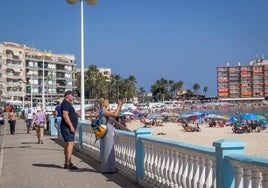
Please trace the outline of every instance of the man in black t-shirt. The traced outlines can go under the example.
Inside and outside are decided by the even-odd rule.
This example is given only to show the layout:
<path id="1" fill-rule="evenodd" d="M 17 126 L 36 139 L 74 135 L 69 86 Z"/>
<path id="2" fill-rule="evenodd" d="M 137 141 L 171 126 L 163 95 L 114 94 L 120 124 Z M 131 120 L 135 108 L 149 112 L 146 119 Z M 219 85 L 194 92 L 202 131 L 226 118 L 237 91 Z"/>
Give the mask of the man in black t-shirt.
<path id="1" fill-rule="evenodd" d="M 76 166 L 71 163 L 71 157 L 73 150 L 75 142 L 74 143 L 75 137 L 75 133 L 78 123 L 78 118 L 77 113 L 76 113 L 74 108 L 71 103 L 74 99 L 74 94 L 73 92 L 69 90 L 70 91 L 66 91 L 64 95 L 64 99 L 61 104 L 61 112 L 62 116 L 61 127 L 61 134 L 64 140 L 65 144 L 64 149 L 65 161 L 64 168 L 73 170 L 78 169 Z"/>

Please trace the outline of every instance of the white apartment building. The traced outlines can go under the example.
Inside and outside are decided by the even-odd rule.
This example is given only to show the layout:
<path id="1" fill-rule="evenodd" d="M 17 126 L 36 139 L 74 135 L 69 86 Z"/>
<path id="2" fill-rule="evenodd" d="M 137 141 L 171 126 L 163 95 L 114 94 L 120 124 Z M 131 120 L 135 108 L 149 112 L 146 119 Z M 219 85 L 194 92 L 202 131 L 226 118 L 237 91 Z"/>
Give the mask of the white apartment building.
<path id="1" fill-rule="evenodd" d="M 40 51 L 37 49 L 20 44 L 8 42 L 0 42 L 0 100 L 8 101 L 15 103 L 24 101 L 40 102 L 42 101 L 42 94 L 44 88 L 46 102 L 62 98 L 65 91 L 68 90 L 72 90 L 76 89 L 75 82 L 75 75 L 76 69 L 75 56 L 66 54 L 56 54 L 49 51 Z"/>
<path id="2" fill-rule="evenodd" d="M 111 68 L 109 68 L 97 67 L 98 71 L 104 76 L 105 80 L 105 81 L 110 82 L 111 80 Z M 81 71 L 81 69 L 77 69 L 77 73 L 80 73 Z M 84 72 L 88 71 L 88 68 L 86 68 L 85 67 Z"/>

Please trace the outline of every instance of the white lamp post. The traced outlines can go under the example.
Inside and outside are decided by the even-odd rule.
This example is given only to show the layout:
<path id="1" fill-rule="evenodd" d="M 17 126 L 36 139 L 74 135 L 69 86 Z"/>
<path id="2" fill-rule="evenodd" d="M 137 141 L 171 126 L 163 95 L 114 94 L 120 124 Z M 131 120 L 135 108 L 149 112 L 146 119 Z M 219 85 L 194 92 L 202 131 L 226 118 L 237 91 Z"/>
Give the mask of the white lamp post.
<path id="1" fill-rule="evenodd" d="M 45 75 L 44 67 L 45 69 L 44 65 L 45 61 L 44 59 L 44 55 L 43 57 L 42 68 L 42 108 L 44 112 L 45 110 L 45 90 L 44 92 L 45 86 L 44 87 L 45 83 L 44 79 L 45 80 L 44 76 L 45 77 L 44 73 Z"/>
<path id="2" fill-rule="evenodd" d="M 25 102 L 25 92 L 24 94 L 25 90 L 25 85 L 26 81 L 22 80 L 19 81 L 20 85 L 21 86 L 22 86 L 21 90 L 22 88 L 22 101 L 23 99 L 22 103 L 22 107 L 24 110 Z"/>
<path id="3" fill-rule="evenodd" d="M 85 107 L 84 109 L 85 101 L 85 95 L 84 75 L 84 25 L 83 16 L 83 2 L 86 1 L 87 4 L 91 5 L 95 5 L 98 1 L 98 0 L 80 0 L 81 6 L 80 5 L 81 9 L 81 119 L 84 120 L 85 120 Z M 70 4 L 74 4 L 79 0 L 65 0 Z"/>
<path id="4" fill-rule="evenodd" d="M 31 71 L 30 70 L 28 75 L 30 75 L 30 83 L 31 91 L 30 89 L 31 99 L 31 107 L 33 107 L 33 77 L 31 76 L 36 76 L 36 72 Z"/>
<path id="5" fill-rule="evenodd" d="M 32 81 L 33 83 L 32 77 L 33 75 L 31 73 L 30 77 L 31 75 L 30 80 L 31 78 L 31 91 L 30 89 L 31 95 L 31 109 L 33 106 L 32 102 L 33 104 L 33 98 L 32 100 L 33 96 L 33 93 L 32 88 L 33 90 L 32 85 Z"/>
<path id="6" fill-rule="evenodd" d="M 42 108 L 44 112 L 45 110 L 45 65 L 44 67 L 45 61 L 45 57 L 50 57 L 52 56 L 48 53 L 45 54 L 37 53 L 37 57 L 42 57 Z"/>

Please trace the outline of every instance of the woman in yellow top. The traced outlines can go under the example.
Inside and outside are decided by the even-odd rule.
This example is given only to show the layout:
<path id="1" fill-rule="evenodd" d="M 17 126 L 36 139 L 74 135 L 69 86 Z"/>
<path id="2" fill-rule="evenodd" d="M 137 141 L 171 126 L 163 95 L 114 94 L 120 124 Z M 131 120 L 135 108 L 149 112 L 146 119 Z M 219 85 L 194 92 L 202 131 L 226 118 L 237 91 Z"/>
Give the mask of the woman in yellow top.
<path id="1" fill-rule="evenodd" d="M 8 120 L 10 127 L 10 134 L 13 135 L 15 134 L 15 129 L 17 117 L 17 114 L 14 108 L 12 108 L 8 115 Z"/>

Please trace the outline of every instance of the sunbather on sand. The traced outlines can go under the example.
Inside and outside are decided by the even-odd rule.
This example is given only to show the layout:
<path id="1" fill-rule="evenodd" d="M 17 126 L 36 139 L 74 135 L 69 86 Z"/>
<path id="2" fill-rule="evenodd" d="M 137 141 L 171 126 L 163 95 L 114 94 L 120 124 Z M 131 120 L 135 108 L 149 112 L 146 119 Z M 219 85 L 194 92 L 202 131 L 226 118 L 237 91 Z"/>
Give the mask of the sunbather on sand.
<path id="1" fill-rule="evenodd" d="M 184 127 L 185 132 L 200 132 L 201 130 L 198 124 L 195 126 L 191 126 L 190 124 L 186 123 Z"/>
<path id="2" fill-rule="evenodd" d="M 152 122 L 150 120 L 149 122 L 147 121 L 146 120 L 144 116 L 143 115 L 140 119 L 140 121 L 144 126 L 145 127 L 151 127 L 152 126 Z"/>

